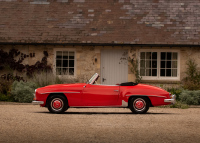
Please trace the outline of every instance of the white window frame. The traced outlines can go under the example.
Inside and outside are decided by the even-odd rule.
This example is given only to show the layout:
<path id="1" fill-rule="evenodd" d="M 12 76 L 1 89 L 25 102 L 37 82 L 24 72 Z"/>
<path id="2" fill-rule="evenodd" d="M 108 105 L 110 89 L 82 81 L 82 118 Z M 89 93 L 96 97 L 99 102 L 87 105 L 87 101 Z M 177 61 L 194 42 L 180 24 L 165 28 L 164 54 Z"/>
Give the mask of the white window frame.
<path id="1" fill-rule="evenodd" d="M 76 50 L 72 48 L 55 48 L 54 51 L 54 58 L 53 67 L 53 71 L 54 75 L 58 76 L 59 77 L 76 77 L 76 64 L 77 66 L 76 61 Z M 56 52 L 58 51 L 63 51 L 74 52 L 74 75 L 56 75 Z"/>
<path id="2" fill-rule="evenodd" d="M 165 80 L 170 81 L 168 80 L 175 81 L 180 81 L 180 50 L 166 49 L 140 49 L 138 53 L 138 58 L 137 58 L 139 63 L 138 66 L 139 72 L 140 70 L 140 53 L 143 52 L 157 52 L 157 76 L 142 76 L 142 80 Z M 160 76 L 160 68 L 161 64 L 160 66 L 161 58 L 161 52 L 176 52 L 178 54 L 177 57 L 178 55 L 177 60 L 178 60 L 177 63 L 178 64 L 177 67 L 177 77 L 164 77 Z"/>

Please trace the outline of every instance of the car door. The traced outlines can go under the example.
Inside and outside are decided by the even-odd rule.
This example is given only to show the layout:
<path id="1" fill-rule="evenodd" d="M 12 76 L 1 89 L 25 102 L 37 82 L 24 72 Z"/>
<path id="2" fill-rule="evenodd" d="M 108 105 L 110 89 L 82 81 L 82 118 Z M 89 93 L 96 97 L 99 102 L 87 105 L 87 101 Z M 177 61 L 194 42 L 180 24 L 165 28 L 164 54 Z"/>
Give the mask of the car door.
<path id="1" fill-rule="evenodd" d="M 109 106 L 120 105 L 119 100 L 119 86 L 117 85 L 98 85 L 88 84 L 84 87 L 83 92 L 83 102 L 84 102 L 86 106 Z"/>

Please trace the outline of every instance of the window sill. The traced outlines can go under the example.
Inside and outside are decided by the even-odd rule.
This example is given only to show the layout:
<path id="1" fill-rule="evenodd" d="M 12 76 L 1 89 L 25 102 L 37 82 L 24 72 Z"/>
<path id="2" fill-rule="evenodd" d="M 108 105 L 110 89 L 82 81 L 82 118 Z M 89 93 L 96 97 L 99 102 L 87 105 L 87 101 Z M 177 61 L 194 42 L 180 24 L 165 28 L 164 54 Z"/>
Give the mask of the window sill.
<path id="1" fill-rule="evenodd" d="M 172 81 L 170 80 L 141 80 L 141 83 L 150 83 L 163 84 L 179 84 L 182 82 L 180 80 L 176 80 Z"/>

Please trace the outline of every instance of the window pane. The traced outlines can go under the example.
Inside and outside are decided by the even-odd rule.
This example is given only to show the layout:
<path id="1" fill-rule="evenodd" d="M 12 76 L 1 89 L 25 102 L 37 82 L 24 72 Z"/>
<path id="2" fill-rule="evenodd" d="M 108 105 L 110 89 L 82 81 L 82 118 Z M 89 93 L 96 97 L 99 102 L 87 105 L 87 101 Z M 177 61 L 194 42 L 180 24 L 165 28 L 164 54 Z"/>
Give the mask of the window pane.
<path id="1" fill-rule="evenodd" d="M 146 76 L 151 76 L 151 69 L 146 69 Z"/>
<path id="2" fill-rule="evenodd" d="M 177 68 L 177 61 L 172 61 L 172 68 Z"/>
<path id="3" fill-rule="evenodd" d="M 161 52 L 161 60 L 165 60 L 166 58 L 166 53 L 165 52 Z"/>
<path id="4" fill-rule="evenodd" d="M 160 72 L 160 76 L 165 76 L 165 69 L 161 69 Z"/>
<path id="5" fill-rule="evenodd" d="M 68 68 L 63 68 L 62 75 L 68 75 Z"/>
<path id="6" fill-rule="evenodd" d="M 161 68 L 165 68 L 165 64 L 166 62 L 165 61 L 161 61 Z"/>
<path id="7" fill-rule="evenodd" d="M 61 68 L 56 68 L 56 75 L 61 75 Z"/>
<path id="8" fill-rule="evenodd" d="M 145 59 L 145 52 L 141 52 L 140 57 L 141 59 Z"/>
<path id="9" fill-rule="evenodd" d="M 145 76 L 145 69 L 140 69 L 140 76 Z"/>
<path id="10" fill-rule="evenodd" d="M 172 75 L 173 77 L 177 77 L 177 69 L 172 69 Z"/>
<path id="11" fill-rule="evenodd" d="M 56 60 L 56 67 L 61 67 L 62 60 L 61 62 L 61 60 Z"/>
<path id="12" fill-rule="evenodd" d="M 152 59 L 156 59 L 157 61 L 157 52 L 152 52 Z"/>
<path id="13" fill-rule="evenodd" d="M 68 59 L 68 53 L 69 52 L 65 51 L 63 53 L 63 59 Z"/>
<path id="14" fill-rule="evenodd" d="M 145 68 L 145 60 L 141 60 L 140 64 L 140 68 Z"/>
<path id="15" fill-rule="evenodd" d="M 146 59 L 151 59 L 151 52 L 146 52 Z"/>
<path id="16" fill-rule="evenodd" d="M 75 66 L 74 64 L 75 52 L 71 51 L 70 52 L 68 51 L 56 51 L 56 74 L 59 75 L 69 75 L 69 71 L 70 73 L 70 75 L 74 75 L 74 66 Z M 72 60 L 69 60 L 70 59 Z M 69 68 L 70 67 L 72 68 Z"/>
<path id="17" fill-rule="evenodd" d="M 152 76 L 157 76 L 157 69 L 152 69 Z"/>
<path id="18" fill-rule="evenodd" d="M 177 77 L 178 67 L 178 53 L 176 52 L 140 52 L 140 75 L 143 76 L 148 76 L 157 77 L 157 75 L 159 79 L 159 76 L 162 77 Z M 158 70 L 160 71 L 160 75 L 157 74 Z M 159 63 L 157 62 L 160 61 Z M 159 54 L 159 58 L 158 56 Z M 166 78 L 162 78 L 164 79 Z"/>
<path id="19" fill-rule="evenodd" d="M 152 61 L 152 68 L 157 68 L 157 61 Z"/>
<path id="20" fill-rule="evenodd" d="M 69 68 L 69 75 L 74 75 L 74 68 Z"/>
<path id="21" fill-rule="evenodd" d="M 167 68 L 171 68 L 171 61 L 167 61 Z"/>
<path id="22" fill-rule="evenodd" d="M 167 69 L 166 72 L 166 76 L 172 77 L 171 76 L 171 69 Z"/>
<path id="23" fill-rule="evenodd" d="M 62 51 L 56 51 L 56 59 L 62 59 Z"/>
<path id="24" fill-rule="evenodd" d="M 171 58 L 172 54 L 173 53 L 169 52 L 167 54 L 167 60 L 171 60 L 172 58 L 172 56 Z"/>
<path id="25" fill-rule="evenodd" d="M 69 67 L 74 67 L 74 60 L 69 60 Z"/>
<path id="26" fill-rule="evenodd" d="M 74 52 L 69 52 L 69 59 L 74 59 Z"/>
<path id="27" fill-rule="evenodd" d="M 151 68 L 151 61 L 150 60 L 146 60 L 146 68 Z"/>
<path id="28" fill-rule="evenodd" d="M 63 60 L 63 67 L 68 67 L 68 60 Z"/>
<path id="29" fill-rule="evenodd" d="M 177 56 L 178 58 L 177 53 L 173 53 L 172 59 L 175 60 L 177 60 Z"/>

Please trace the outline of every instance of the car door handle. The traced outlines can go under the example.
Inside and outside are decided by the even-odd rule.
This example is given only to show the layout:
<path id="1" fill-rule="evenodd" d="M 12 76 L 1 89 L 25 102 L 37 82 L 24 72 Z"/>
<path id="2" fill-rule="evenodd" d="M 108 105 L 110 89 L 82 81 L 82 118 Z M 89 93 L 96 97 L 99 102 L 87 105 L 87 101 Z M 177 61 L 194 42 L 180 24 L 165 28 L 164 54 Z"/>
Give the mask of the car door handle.
<path id="1" fill-rule="evenodd" d="M 114 90 L 115 92 L 119 92 L 119 90 Z"/>

